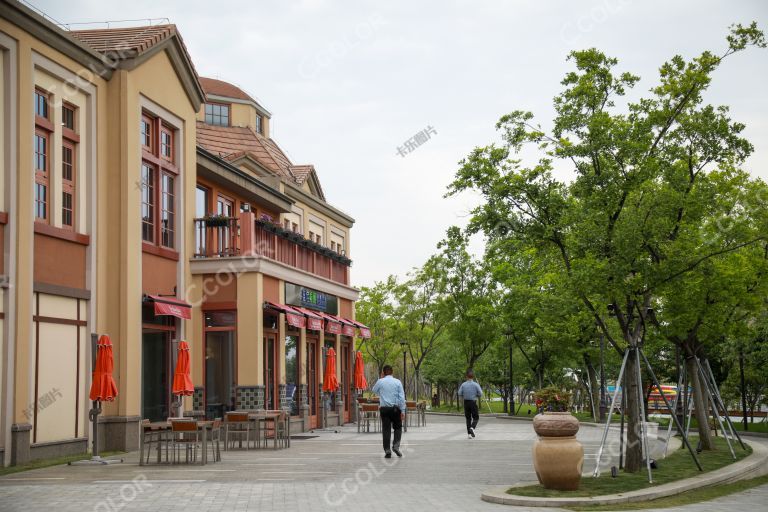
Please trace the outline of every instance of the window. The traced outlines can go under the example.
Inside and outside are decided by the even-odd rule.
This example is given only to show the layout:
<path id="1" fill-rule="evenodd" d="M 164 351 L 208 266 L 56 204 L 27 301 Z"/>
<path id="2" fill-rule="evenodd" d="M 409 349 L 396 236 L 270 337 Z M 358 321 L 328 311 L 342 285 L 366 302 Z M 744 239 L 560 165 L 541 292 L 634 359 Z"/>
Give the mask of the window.
<path id="1" fill-rule="evenodd" d="M 42 118 L 48 119 L 48 105 L 49 101 L 47 93 L 41 90 L 37 89 L 35 91 L 35 115 Z"/>
<path id="2" fill-rule="evenodd" d="M 196 217 L 201 218 L 206 216 L 208 209 L 209 190 L 202 186 L 198 185 L 196 189 L 196 196 L 195 213 Z"/>
<path id="3" fill-rule="evenodd" d="M 316 240 L 315 240 L 318 245 L 322 245 L 322 238 L 320 234 L 317 234 L 316 236 Z"/>
<path id="4" fill-rule="evenodd" d="M 62 105 L 62 126 L 67 129 L 75 131 L 75 109 L 68 105 Z"/>
<path id="5" fill-rule="evenodd" d="M 309 240 L 314 241 L 315 237 L 315 235 L 311 230 L 309 233 Z"/>
<path id="6" fill-rule="evenodd" d="M 263 118 L 261 115 L 257 115 L 256 118 L 256 131 L 260 134 L 264 135 L 263 126 Z"/>
<path id="7" fill-rule="evenodd" d="M 142 188 L 142 203 L 141 207 L 142 213 L 142 240 L 150 243 L 154 242 L 154 186 L 155 173 L 153 167 L 143 162 L 141 180 Z"/>
<path id="8" fill-rule="evenodd" d="M 175 150 L 174 145 L 175 132 L 171 126 L 164 123 L 162 119 L 144 113 L 140 119 L 140 134 L 142 143 L 141 188 L 142 241 L 170 249 L 175 249 L 176 221 L 176 180 L 178 170 L 174 163 Z"/>
<path id="9" fill-rule="evenodd" d="M 291 223 L 289 219 L 284 219 L 284 229 L 288 231 L 290 231 L 290 229 Z"/>
<path id="10" fill-rule="evenodd" d="M 332 251 L 336 251 L 336 243 L 333 241 L 331 241 L 331 249 Z"/>
<path id="11" fill-rule="evenodd" d="M 72 229 L 74 225 L 75 183 L 76 170 L 75 161 L 75 150 L 73 145 L 64 141 L 62 148 L 62 226 Z"/>
<path id="12" fill-rule="evenodd" d="M 173 136 L 171 132 L 166 128 L 162 126 L 160 133 L 160 153 L 161 157 L 171 161 L 173 160 Z"/>
<path id="13" fill-rule="evenodd" d="M 293 224 L 292 222 L 292 231 L 295 233 L 299 233 L 298 224 L 294 222 Z"/>
<path id="14" fill-rule="evenodd" d="M 50 186 L 49 161 L 49 134 L 41 130 L 37 130 L 34 137 L 35 185 L 34 203 L 35 217 L 37 221 L 48 222 L 49 191 Z"/>
<path id="15" fill-rule="evenodd" d="M 141 142 L 144 147 L 151 151 L 152 145 L 152 122 L 148 117 L 144 116 L 141 121 Z"/>
<path id="16" fill-rule="evenodd" d="M 161 183 L 162 206 L 161 215 L 161 244 L 166 247 L 170 248 L 174 248 L 175 220 L 175 200 L 174 185 L 175 179 L 171 174 L 163 173 Z"/>
<path id="17" fill-rule="evenodd" d="M 229 126 L 229 121 L 230 113 L 229 115 L 230 106 L 221 104 L 209 103 L 205 103 L 205 123 L 208 124 L 222 126 Z"/>

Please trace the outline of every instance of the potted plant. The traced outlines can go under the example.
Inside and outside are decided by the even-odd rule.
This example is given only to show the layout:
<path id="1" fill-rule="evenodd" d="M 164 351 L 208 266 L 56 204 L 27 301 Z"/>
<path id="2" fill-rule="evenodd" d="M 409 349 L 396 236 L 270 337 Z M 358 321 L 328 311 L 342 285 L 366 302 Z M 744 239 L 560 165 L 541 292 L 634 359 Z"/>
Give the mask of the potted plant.
<path id="1" fill-rule="evenodd" d="M 221 214 L 211 214 L 204 217 L 203 219 L 206 227 L 223 227 L 227 226 L 230 220 L 228 216 Z"/>
<path id="2" fill-rule="evenodd" d="M 539 413 L 534 417 L 533 426 L 538 438 L 533 447 L 533 457 L 534 467 L 539 481 L 545 488 L 561 490 L 577 490 L 579 487 L 584 457 L 583 447 L 576 437 L 579 427 L 579 421 L 568 410 L 570 404 L 571 394 L 553 386 L 538 390 L 533 396 Z"/>

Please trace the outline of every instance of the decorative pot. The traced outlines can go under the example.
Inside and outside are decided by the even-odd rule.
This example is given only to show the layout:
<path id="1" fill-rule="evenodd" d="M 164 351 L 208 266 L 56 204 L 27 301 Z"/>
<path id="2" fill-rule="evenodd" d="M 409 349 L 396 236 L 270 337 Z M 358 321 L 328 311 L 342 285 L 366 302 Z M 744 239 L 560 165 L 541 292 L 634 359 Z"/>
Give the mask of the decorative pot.
<path id="1" fill-rule="evenodd" d="M 535 442 L 533 448 L 533 457 L 534 467 L 539 481 L 546 489 L 567 490 L 577 490 L 579 487 L 584 457 L 583 445 L 575 438 L 579 428 L 579 420 L 567 412 L 545 412 L 534 417 L 533 425 L 535 431 L 539 437 Z"/>

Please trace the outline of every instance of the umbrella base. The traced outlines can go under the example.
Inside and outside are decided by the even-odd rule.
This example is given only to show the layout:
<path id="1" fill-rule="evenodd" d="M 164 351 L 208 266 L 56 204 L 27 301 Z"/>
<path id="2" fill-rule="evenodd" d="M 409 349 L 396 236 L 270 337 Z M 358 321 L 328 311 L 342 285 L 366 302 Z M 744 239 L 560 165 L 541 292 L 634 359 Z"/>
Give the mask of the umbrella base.
<path id="1" fill-rule="evenodd" d="M 121 459 L 103 459 L 99 456 L 95 456 L 90 459 L 70 462 L 69 461 L 68 465 L 73 466 L 98 465 L 105 465 L 121 463 L 125 460 Z"/>

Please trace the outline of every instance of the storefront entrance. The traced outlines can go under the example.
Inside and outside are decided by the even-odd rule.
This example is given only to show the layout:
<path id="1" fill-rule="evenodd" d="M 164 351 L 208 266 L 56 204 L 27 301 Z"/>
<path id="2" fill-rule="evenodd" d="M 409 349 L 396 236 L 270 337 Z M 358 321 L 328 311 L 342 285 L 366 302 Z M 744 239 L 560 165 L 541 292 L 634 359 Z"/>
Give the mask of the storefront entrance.
<path id="1" fill-rule="evenodd" d="M 224 418 L 224 413 L 235 409 L 236 369 L 236 311 L 205 311 L 205 394 L 204 392 L 206 419 Z"/>
<path id="2" fill-rule="evenodd" d="M 352 358 L 351 343 L 342 341 L 341 348 L 341 358 L 340 362 L 341 370 L 341 379 L 340 384 L 343 402 L 344 403 L 343 418 L 343 422 L 347 423 L 351 422 L 351 403 L 352 399 L 351 392 L 352 364 Z"/>
<path id="3" fill-rule="evenodd" d="M 155 316 L 151 308 L 146 306 L 142 310 L 143 315 L 142 338 L 142 418 L 157 421 L 166 420 L 171 414 L 171 386 L 173 367 L 176 358 L 174 352 L 172 342 L 175 338 L 176 324 L 175 318 L 163 315 Z"/>
<path id="4" fill-rule="evenodd" d="M 277 410 L 280 408 L 279 399 L 279 393 L 278 374 L 277 370 L 278 364 L 278 353 L 277 348 L 276 335 L 271 333 L 267 333 L 264 338 L 263 349 L 263 373 L 265 390 L 264 403 L 264 408 L 268 410 Z"/>
<path id="5" fill-rule="evenodd" d="M 317 368 L 318 370 L 318 342 L 317 338 L 313 338 L 307 337 L 306 343 L 307 347 L 306 356 L 306 373 L 307 393 L 309 420 L 309 429 L 318 428 L 318 394 L 319 386 Z"/>

